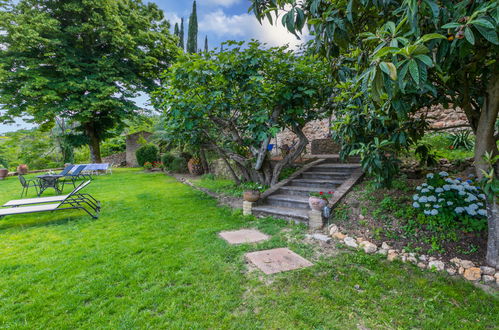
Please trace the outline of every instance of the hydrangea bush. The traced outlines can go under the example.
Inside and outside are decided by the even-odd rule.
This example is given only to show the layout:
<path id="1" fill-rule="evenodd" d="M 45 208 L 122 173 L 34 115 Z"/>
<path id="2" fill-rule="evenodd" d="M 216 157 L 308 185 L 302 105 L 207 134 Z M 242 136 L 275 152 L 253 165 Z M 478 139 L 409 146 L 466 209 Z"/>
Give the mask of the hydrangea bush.
<path id="1" fill-rule="evenodd" d="M 487 224 L 486 219 L 487 212 L 485 206 L 486 197 L 483 193 L 480 188 L 475 185 L 472 179 L 464 180 L 460 178 L 454 179 L 450 178 L 447 172 L 441 172 L 437 174 L 428 173 L 426 182 L 416 188 L 417 192 L 413 197 L 413 207 L 419 210 L 427 216 L 436 217 L 442 221 L 442 225 L 451 227 L 455 224 L 460 226 L 469 231 L 479 231 L 485 229 Z"/>

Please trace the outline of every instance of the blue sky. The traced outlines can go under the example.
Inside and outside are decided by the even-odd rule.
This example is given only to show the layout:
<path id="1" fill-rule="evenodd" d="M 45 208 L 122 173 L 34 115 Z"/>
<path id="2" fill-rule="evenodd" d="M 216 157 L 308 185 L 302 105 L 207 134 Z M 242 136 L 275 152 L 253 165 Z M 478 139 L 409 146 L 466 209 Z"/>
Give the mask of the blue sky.
<path id="1" fill-rule="evenodd" d="M 288 44 L 292 49 L 303 43 L 287 31 L 279 22 L 276 26 L 272 26 L 266 21 L 262 25 L 258 22 L 252 13 L 248 13 L 248 9 L 250 5 L 250 0 L 197 0 L 198 23 L 199 27 L 198 38 L 198 48 L 204 48 L 204 37 L 208 35 L 209 49 L 220 47 L 220 43 L 227 40 L 249 40 L 253 38 L 258 40 L 271 46 L 278 46 Z M 175 23 L 180 21 L 180 17 L 184 18 L 185 37 L 187 37 L 187 32 L 188 20 L 192 7 L 193 0 L 156 0 L 148 2 L 156 2 L 165 13 L 165 17 L 171 22 L 172 30 Z M 32 126 L 19 119 L 16 124 L 10 125 L 6 125 L 0 124 L 0 133 L 16 130 L 22 128 L 28 128 Z M 138 103 L 142 104 L 147 103 L 147 97 L 140 97 Z"/>

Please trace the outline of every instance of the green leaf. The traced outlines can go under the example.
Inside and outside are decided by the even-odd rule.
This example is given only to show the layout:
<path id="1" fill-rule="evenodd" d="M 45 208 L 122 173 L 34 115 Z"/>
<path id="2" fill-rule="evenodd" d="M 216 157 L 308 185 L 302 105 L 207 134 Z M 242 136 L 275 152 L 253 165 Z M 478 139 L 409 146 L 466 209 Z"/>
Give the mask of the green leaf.
<path id="1" fill-rule="evenodd" d="M 432 14 L 434 18 L 438 18 L 439 14 L 439 6 L 436 2 L 429 0 L 424 0 L 424 1 L 430 8 L 432 12 Z"/>
<path id="2" fill-rule="evenodd" d="M 475 27 L 484 38 L 490 42 L 495 45 L 499 45 L 499 42 L 497 34 L 495 30 L 493 30 L 487 29 L 479 25 L 476 25 Z"/>
<path id="3" fill-rule="evenodd" d="M 419 84 L 419 71 L 418 66 L 415 60 L 414 59 L 410 61 L 409 62 L 409 71 L 413 79 L 416 83 L 418 86 Z"/>
<path id="4" fill-rule="evenodd" d="M 481 18 L 474 20 L 469 23 L 475 26 L 481 26 L 485 28 L 493 30 L 495 29 L 494 25 L 490 22 L 482 18 Z"/>
<path id="5" fill-rule="evenodd" d="M 399 50 L 398 48 L 394 47 L 384 47 L 382 48 L 374 54 L 376 59 L 384 56 L 390 53 L 394 53 L 394 52 Z"/>
<path id="6" fill-rule="evenodd" d="M 429 67 L 430 67 L 434 64 L 433 63 L 430 57 L 426 55 L 422 54 L 418 55 L 414 56 L 422 62 Z"/>
<path id="7" fill-rule="evenodd" d="M 392 80 L 396 80 L 397 78 L 397 70 L 394 64 L 390 62 L 381 62 L 380 65 L 381 70 L 387 74 L 389 75 Z"/>
<path id="8" fill-rule="evenodd" d="M 475 43 L 475 38 L 473 33 L 469 27 L 466 27 L 464 33 L 466 39 L 470 44 L 474 45 Z"/>
<path id="9" fill-rule="evenodd" d="M 452 23 L 448 23 L 442 26 L 441 28 L 446 29 L 448 29 L 457 28 L 461 26 L 461 24 L 453 22 Z"/>
<path id="10" fill-rule="evenodd" d="M 427 34 L 421 37 L 420 40 L 422 42 L 426 42 L 435 39 L 446 39 L 446 37 L 440 34 L 436 33 L 430 33 L 432 34 Z"/>

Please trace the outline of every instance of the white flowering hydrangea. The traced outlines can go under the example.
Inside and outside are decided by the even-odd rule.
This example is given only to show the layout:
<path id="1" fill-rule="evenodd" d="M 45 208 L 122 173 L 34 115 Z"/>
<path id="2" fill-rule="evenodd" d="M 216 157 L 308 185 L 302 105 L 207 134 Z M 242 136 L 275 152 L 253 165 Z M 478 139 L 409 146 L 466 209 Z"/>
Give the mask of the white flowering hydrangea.
<path id="1" fill-rule="evenodd" d="M 435 216 L 441 214 L 457 218 L 464 217 L 478 218 L 483 219 L 487 214 L 485 207 L 485 202 L 486 196 L 482 193 L 481 189 L 474 185 L 473 180 L 452 179 L 447 172 L 443 171 L 437 174 L 429 173 L 426 177 L 428 181 L 415 188 L 419 192 L 413 196 L 413 207 L 419 210 L 429 216 Z"/>

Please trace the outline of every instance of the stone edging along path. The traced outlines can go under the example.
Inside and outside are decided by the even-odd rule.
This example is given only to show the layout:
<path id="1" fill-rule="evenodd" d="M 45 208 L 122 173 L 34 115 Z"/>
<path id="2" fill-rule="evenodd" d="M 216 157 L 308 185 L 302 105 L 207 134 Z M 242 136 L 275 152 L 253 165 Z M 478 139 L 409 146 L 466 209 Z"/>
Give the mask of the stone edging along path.
<path id="1" fill-rule="evenodd" d="M 349 247 L 356 249 L 361 249 L 366 253 L 371 254 L 375 253 L 386 256 L 389 261 L 399 260 L 405 263 L 411 263 L 422 269 L 434 270 L 444 272 L 451 276 L 461 276 L 465 279 L 476 283 L 481 282 L 497 289 L 499 288 L 499 270 L 492 267 L 475 265 L 472 261 L 456 258 L 450 259 L 450 263 L 446 264 L 441 260 L 434 257 L 430 257 L 426 255 L 417 255 L 414 253 L 409 253 L 392 248 L 385 242 L 379 247 L 373 243 L 362 238 L 353 238 L 341 232 L 337 226 L 333 224 L 328 227 L 329 236 L 318 234 L 311 236 L 313 238 L 324 241 L 330 236 Z"/>

